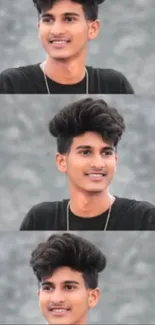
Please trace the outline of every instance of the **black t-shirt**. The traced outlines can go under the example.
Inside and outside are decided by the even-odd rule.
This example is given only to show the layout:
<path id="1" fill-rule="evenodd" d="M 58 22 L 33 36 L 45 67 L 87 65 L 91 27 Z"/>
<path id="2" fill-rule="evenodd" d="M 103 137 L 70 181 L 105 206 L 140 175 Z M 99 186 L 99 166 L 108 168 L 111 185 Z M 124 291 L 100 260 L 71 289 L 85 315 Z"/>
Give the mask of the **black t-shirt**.
<path id="1" fill-rule="evenodd" d="M 36 94 L 38 93 L 47 94 L 47 91 L 45 83 L 44 76 L 39 64 L 31 65 L 23 67 L 7 69 L 0 74 L 0 93 L 7 94 L 13 94 L 11 93 L 20 94 Z M 92 94 L 100 93 L 105 94 L 133 94 L 134 92 L 132 87 L 124 75 L 121 73 L 111 69 L 104 69 L 89 67 L 87 67 L 88 74 L 89 78 L 89 93 Z M 86 76 L 81 82 L 71 85 L 63 85 L 55 82 L 47 77 L 47 80 L 51 95 L 52 94 L 79 94 L 86 93 Z"/>
<path id="2" fill-rule="evenodd" d="M 117 197 L 112 206 L 111 213 L 108 225 L 107 230 L 155 230 L 155 206 L 147 202 L 143 202 L 124 198 L 119 198 Z M 31 209 L 25 217 L 20 227 L 20 230 L 67 230 L 67 205 L 69 200 L 66 199 L 62 201 L 50 202 L 46 202 L 38 204 L 31 208 Z M 84 218 L 74 215 L 70 210 L 69 219 L 69 230 L 104 230 L 105 224 L 107 217 L 108 211 L 105 212 L 98 216 L 91 218 Z"/>

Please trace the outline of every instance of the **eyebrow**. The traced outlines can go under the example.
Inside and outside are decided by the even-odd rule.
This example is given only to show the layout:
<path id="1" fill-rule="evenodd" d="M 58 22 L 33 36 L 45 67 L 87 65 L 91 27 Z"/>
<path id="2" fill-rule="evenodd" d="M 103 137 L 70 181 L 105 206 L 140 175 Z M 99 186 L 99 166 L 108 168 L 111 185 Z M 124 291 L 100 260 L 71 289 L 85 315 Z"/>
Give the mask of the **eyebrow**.
<path id="1" fill-rule="evenodd" d="M 77 147 L 76 146 L 76 150 L 83 149 L 90 149 L 94 148 L 88 145 L 81 145 Z M 115 150 L 114 146 L 106 146 L 104 147 L 100 150 L 110 150 L 115 151 Z"/>
<path id="2" fill-rule="evenodd" d="M 40 283 L 41 286 L 46 285 L 52 286 L 55 284 L 52 282 L 48 281 L 44 281 Z M 63 284 L 74 284 L 79 285 L 79 282 L 75 281 L 71 281 L 67 280 L 68 281 L 64 281 Z"/>
<path id="3" fill-rule="evenodd" d="M 77 13 L 71 12 L 66 12 L 61 15 L 63 16 L 70 16 L 79 17 L 81 16 Z M 42 15 L 41 13 L 41 18 L 52 18 L 55 16 L 53 14 L 47 13 L 43 13 Z"/>

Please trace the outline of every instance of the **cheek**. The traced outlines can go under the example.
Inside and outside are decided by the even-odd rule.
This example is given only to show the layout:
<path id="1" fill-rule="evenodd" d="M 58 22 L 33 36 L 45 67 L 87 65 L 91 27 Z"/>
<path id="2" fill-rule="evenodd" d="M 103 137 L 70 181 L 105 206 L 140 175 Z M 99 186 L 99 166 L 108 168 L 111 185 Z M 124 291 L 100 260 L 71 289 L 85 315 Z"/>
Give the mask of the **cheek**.
<path id="1" fill-rule="evenodd" d="M 89 309 L 88 304 L 88 296 L 84 293 L 82 294 L 78 294 L 78 295 L 76 294 L 73 299 L 72 301 L 74 301 L 74 307 L 76 307 L 78 312 L 81 313 L 81 311 L 87 311 Z"/>
<path id="2" fill-rule="evenodd" d="M 69 167 L 68 171 L 69 171 L 68 173 L 73 176 L 73 178 L 77 179 L 82 176 L 83 176 L 84 164 L 81 163 L 76 161 L 76 164 L 75 162 L 71 165 Z"/>
<path id="3" fill-rule="evenodd" d="M 48 33 L 48 28 L 46 27 L 40 26 L 39 31 L 39 36 L 41 40 L 42 40 L 47 37 Z"/>
<path id="4" fill-rule="evenodd" d="M 46 297 L 45 295 L 41 294 L 39 298 L 39 304 L 41 309 L 44 310 L 47 305 L 48 301 L 47 295 Z"/>
<path id="5" fill-rule="evenodd" d="M 81 170 L 83 164 L 82 163 L 81 159 L 79 159 L 79 157 L 75 155 L 72 155 L 67 161 L 67 165 L 66 165 L 68 172 L 74 173 L 76 171 Z"/>
<path id="6" fill-rule="evenodd" d="M 81 29 L 80 38 L 81 39 L 85 40 L 83 41 L 88 41 L 88 36 L 89 38 L 88 31 L 86 30 L 84 31 L 82 30 Z"/>
<path id="7" fill-rule="evenodd" d="M 72 34 L 73 32 L 75 36 L 83 39 L 88 39 L 88 27 L 84 25 L 79 23 L 79 24 L 74 27 L 75 28 L 70 29 Z"/>
<path id="8" fill-rule="evenodd" d="M 114 159 L 110 160 L 112 161 L 108 161 L 107 165 L 108 169 L 111 173 L 114 173 L 116 169 L 116 160 Z"/>

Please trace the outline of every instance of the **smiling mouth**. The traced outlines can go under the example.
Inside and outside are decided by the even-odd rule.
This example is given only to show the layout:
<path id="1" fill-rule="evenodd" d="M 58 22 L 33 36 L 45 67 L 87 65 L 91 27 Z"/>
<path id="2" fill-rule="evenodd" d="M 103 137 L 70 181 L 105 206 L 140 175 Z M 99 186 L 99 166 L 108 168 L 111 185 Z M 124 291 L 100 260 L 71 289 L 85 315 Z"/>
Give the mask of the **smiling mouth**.
<path id="1" fill-rule="evenodd" d="M 59 44 L 57 45 L 61 44 L 64 45 L 62 44 L 66 44 L 70 42 L 69 40 L 50 40 L 48 41 L 52 44 Z"/>
<path id="2" fill-rule="evenodd" d="M 61 316 L 61 317 L 66 315 L 70 310 L 71 309 L 57 308 L 52 308 L 48 310 L 55 316 L 59 316 L 57 317 Z"/>
<path id="3" fill-rule="evenodd" d="M 104 177 L 107 175 L 104 173 L 87 173 L 86 175 L 90 177 L 96 177 L 101 178 L 99 177 Z"/>
<path id="4" fill-rule="evenodd" d="M 100 182 L 104 180 L 106 178 L 107 174 L 103 173 L 90 173 L 88 174 L 89 173 L 85 174 L 89 179 L 90 181 L 95 182 Z"/>

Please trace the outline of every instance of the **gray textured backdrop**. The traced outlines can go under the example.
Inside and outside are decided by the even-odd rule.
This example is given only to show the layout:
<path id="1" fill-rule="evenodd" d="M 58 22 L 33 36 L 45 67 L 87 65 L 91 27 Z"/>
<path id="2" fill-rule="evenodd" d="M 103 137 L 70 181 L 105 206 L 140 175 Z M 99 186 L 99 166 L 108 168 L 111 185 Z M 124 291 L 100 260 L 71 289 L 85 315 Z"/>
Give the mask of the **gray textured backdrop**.
<path id="1" fill-rule="evenodd" d="M 155 267 L 155 256 L 154 252 L 155 242 L 155 237 L 153 232 L 108 232 L 103 235 L 103 232 L 93 233 L 95 232 L 77 232 L 77 234 L 90 240 L 103 250 L 108 260 L 107 267 L 101 274 L 100 280 L 100 284 L 102 295 L 99 305 L 90 314 L 89 323 L 102 324 L 155 324 L 155 283 L 154 279 Z M 0 324 L 44 324 L 46 323 L 42 317 L 39 308 L 36 294 L 37 290 L 37 281 L 29 266 L 29 260 L 31 252 L 37 244 L 51 235 L 51 232 L 27 232 L 1 233 L 0 236 L 0 310 Z"/>
<path id="2" fill-rule="evenodd" d="M 48 132 L 48 123 L 55 113 L 59 110 L 66 104 L 87 96 L 74 95 L 70 96 L 46 96 L 2 95 L 0 98 L 0 198 L 0 230 L 17 230 L 22 220 L 32 205 L 44 201 L 56 200 L 68 197 L 67 182 L 65 176 L 57 171 L 55 163 L 55 154 L 56 148 L 55 141 Z M 116 176 L 112 185 L 111 190 L 115 195 L 149 201 L 155 204 L 155 174 L 154 170 L 155 162 L 155 129 L 154 125 L 155 117 L 155 97 L 146 98 L 131 95 L 125 96 L 92 96 L 92 98 L 104 98 L 109 104 L 113 104 L 123 115 L 125 119 L 127 128 L 118 148 L 119 160 Z"/>
<path id="3" fill-rule="evenodd" d="M 100 8 L 100 16 L 102 24 L 102 29 L 99 38 L 90 44 L 88 59 L 88 64 L 100 67 L 111 68 L 119 70 L 125 74 L 135 89 L 136 93 L 146 93 L 153 94 L 155 86 L 155 0 L 153 0 L 107 0 Z M 36 27 L 37 21 L 37 15 L 31 0 L 23 1 L 25 0 L 1 0 L 0 17 L 0 42 L 1 46 L 0 57 L 0 71 L 12 67 L 36 63 L 42 61 L 45 55 L 40 45 L 38 37 L 38 32 Z"/>

